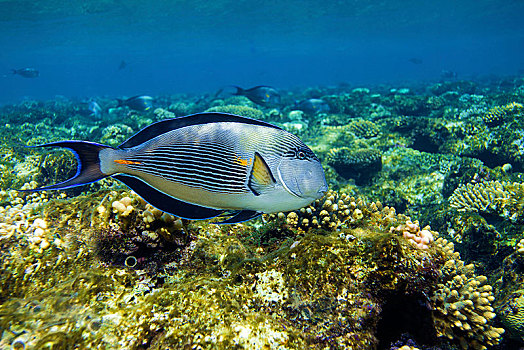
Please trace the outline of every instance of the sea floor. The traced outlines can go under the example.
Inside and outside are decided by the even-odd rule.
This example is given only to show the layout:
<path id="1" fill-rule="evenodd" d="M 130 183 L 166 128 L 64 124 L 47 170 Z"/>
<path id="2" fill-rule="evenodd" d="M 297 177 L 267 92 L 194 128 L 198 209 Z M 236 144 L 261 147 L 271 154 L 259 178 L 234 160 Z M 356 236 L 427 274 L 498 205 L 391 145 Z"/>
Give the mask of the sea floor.
<path id="1" fill-rule="evenodd" d="M 458 80 L 400 85 L 311 87 L 280 92 L 280 104 L 260 106 L 246 97 L 223 93 L 154 96 L 154 107 L 144 112 L 117 106 L 116 99 L 75 100 L 62 97 L 47 101 L 28 100 L 0 107 L 0 349 L 490 349 L 517 349 L 524 345 L 524 131 L 524 77 L 515 76 L 478 81 Z M 61 140 L 86 140 L 116 147 L 144 127 L 157 121 L 207 111 L 231 113 L 270 122 L 299 136 L 322 161 L 330 189 L 324 197 L 297 211 L 271 214 L 236 225 L 214 225 L 214 220 L 188 221 L 158 210 L 116 180 L 107 178 L 93 184 L 62 191 L 22 192 L 14 189 L 31 189 L 63 181 L 76 173 L 76 158 L 67 151 L 23 147 Z M 90 101 L 96 101 L 104 112 L 96 117 L 88 110 Z M 321 99 L 323 108 L 309 108 L 306 100 Z"/>

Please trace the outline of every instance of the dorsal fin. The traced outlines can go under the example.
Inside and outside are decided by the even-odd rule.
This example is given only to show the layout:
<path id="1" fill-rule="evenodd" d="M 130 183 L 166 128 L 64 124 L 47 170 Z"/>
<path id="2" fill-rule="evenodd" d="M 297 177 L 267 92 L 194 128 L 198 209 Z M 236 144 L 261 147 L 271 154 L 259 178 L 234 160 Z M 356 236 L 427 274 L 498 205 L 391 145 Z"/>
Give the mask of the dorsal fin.
<path id="1" fill-rule="evenodd" d="M 144 128 L 120 145 L 119 148 L 128 148 L 137 146 L 155 137 L 170 131 L 184 127 L 194 125 L 221 122 L 236 122 L 264 126 L 278 129 L 282 129 L 269 123 L 253 119 L 231 114 L 223 113 L 200 113 L 161 121 L 152 124 Z"/>
<path id="2" fill-rule="evenodd" d="M 275 89 L 271 86 L 263 85 L 259 85 L 248 89 L 244 89 L 244 91 L 248 91 L 249 92 L 262 88 L 266 88 Z"/>

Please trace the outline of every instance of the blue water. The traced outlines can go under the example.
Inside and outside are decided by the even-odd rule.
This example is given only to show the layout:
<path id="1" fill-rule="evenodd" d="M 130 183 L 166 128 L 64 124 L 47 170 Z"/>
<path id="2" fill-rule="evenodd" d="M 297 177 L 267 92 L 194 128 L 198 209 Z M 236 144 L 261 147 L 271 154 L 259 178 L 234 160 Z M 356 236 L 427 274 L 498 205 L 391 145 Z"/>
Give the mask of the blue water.
<path id="1" fill-rule="evenodd" d="M 446 0 L 440 1 L 303 1 L 224 1 L 138 1 L 134 0 L 60 1 L 13 0 L 0 2 L 0 103 L 16 102 L 24 98 L 46 99 L 59 95 L 70 97 L 110 96 L 191 92 L 211 92 L 227 84 L 246 86 L 265 84 L 279 88 L 346 83 L 353 85 L 364 84 L 438 80 L 442 70 L 456 71 L 460 78 L 471 79 L 483 76 L 521 74 L 524 67 L 524 1 L 487 0 L 465 1 Z M 11 74 L 10 68 L 34 67 L 40 71 L 40 78 L 27 79 Z M 117 69 L 122 59 L 128 64 L 124 69 Z M 420 64 L 409 62 L 413 58 L 421 60 Z"/>

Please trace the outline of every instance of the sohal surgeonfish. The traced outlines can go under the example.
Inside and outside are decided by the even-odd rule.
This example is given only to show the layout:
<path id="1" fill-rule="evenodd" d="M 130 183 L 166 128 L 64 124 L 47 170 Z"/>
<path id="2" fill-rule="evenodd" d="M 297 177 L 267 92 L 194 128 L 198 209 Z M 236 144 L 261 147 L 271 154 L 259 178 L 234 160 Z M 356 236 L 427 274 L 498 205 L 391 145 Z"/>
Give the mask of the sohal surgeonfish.
<path id="1" fill-rule="evenodd" d="M 137 96 L 136 96 L 123 100 L 121 99 L 117 99 L 118 103 L 117 108 L 120 107 L 126 106 L 130 108 L 131 109 L 139 111 L 147 111 L 151 109 L 153 105 L 153 98 L 149 96 L 141 95 Z"/>
<path id="2" fill-rule="evenodd" d="M 18 75 L 25 78 L 37 78 L 39 75 L 39 71 L 34 68 L 24 68 L 20 69 L 13 69 L 11 70 L 13 74 Z"/>
<path id="3" fill-rule="evenodd" d="M 279 93 L 275 88 L 268 86 L 258 86 L 248 89 L 244 89 L 240 87 L 236 86 L 234 87 L 238 90 L 233 95 L 240 95 L 246 97 L 253 102 L 260 105 L 265 106 L 271 105 L 272 106 L 280 104 L 281 100 L 281 97 Z"/>
<path id="4" fill-rule="evenodd" d="M 313 115 L 319 113 L 326 113 L 330 112 L 330 107 L 328 103 L 324 100 L 322 99 L 318 99 L 313 98 L 305 100 L 295 103 L 295 108 L 301 110 L 307 114 Z"/>
<path id="5" fill-rule="evenodd" d="M 59 190 L 91 183 L 110 176 L 121 181 L 152 205 L 161 210 L 186 219 L 205 219 L 221 216 L 229 216 L 223 223 L 236 223 L 251 219 L 261 214 L 298 209 L 321 197 L 327 190 L 327 185 L 320 161 L 311 150 L 295 135 L 268 123 L 230 114 L 216 113 L 203 113 L 157 122 L 145 128 L 116 148 L 86 141 L 60 141 L 34 147 L 63 147 L 72 150 L 78 162 L 76 175 L 68 181 L 28 191 Z"/>

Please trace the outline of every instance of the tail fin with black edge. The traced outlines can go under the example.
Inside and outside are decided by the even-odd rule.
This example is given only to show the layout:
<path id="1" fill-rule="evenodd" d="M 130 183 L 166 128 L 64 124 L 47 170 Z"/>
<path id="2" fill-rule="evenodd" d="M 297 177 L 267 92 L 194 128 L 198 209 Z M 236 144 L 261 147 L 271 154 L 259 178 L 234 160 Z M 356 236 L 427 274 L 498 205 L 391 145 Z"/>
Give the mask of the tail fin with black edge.
<path id="1" fill-rule="evenodd" d="M 71 150 L 77 159 L 77 172 L 72 178 L 60 183 L 35 189 L 19 190 L 28 192 L 46 190 L 61 190 L 93 183 L 110 175 L 102 173 L 100 166 L 99 152 L 104 149 L 112 147 L 96 143 L 84 141 L 60 141 L 34 146 L 27 146 L 25 147 L 34 148 L 61 147 Z"/>

